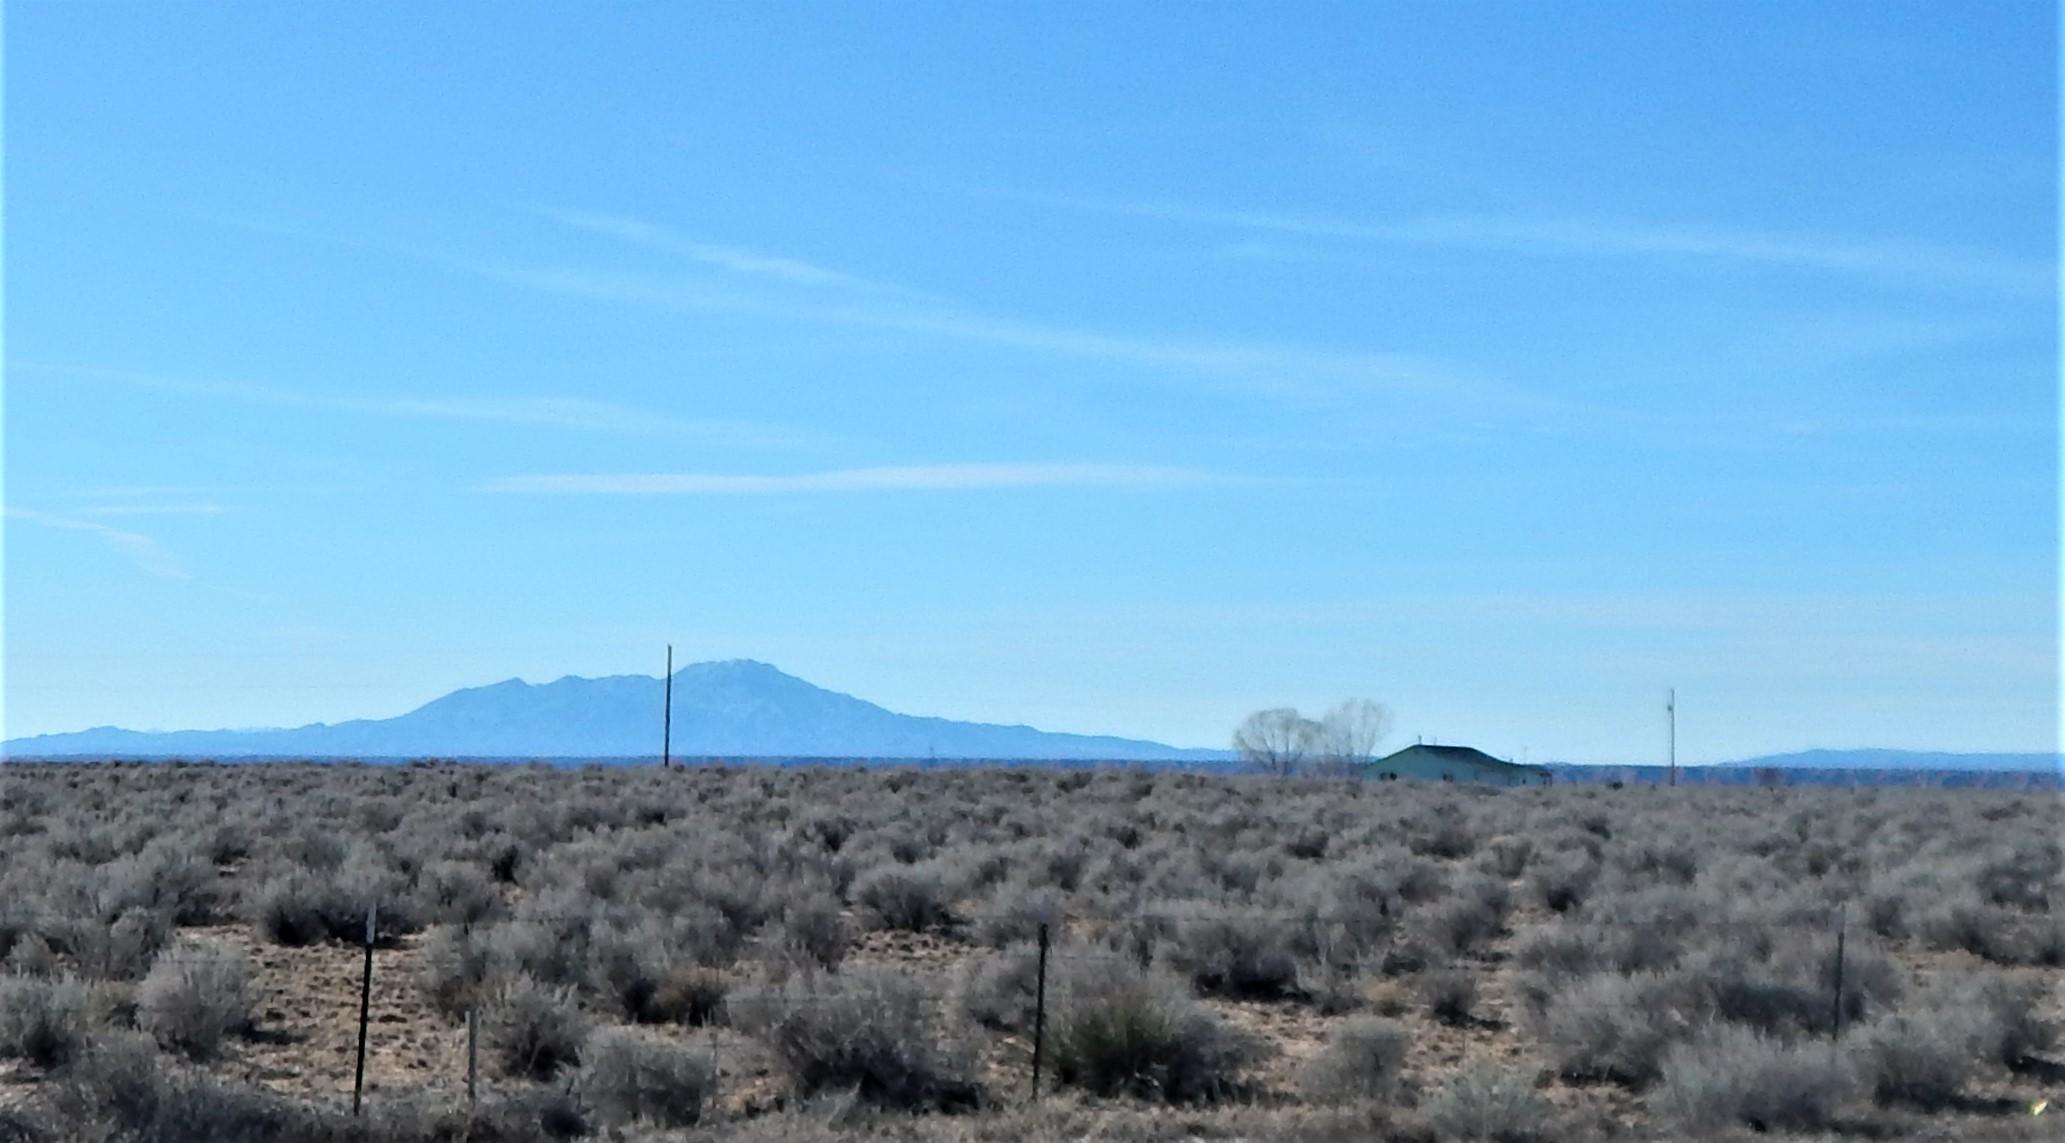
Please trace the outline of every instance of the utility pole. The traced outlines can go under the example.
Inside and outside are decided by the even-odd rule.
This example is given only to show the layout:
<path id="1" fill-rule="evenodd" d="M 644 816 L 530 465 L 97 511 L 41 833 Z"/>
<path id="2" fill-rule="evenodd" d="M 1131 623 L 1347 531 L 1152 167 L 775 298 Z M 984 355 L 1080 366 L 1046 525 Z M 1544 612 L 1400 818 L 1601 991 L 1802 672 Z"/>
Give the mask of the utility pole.
<path id="1" fill-rule="evenodd" d="M 1677 776 L 1677 767 L 1675 755 L 1675 688 L 1667 690 L 1666 708 L 1668 728 L 1668 751 L 1669 785 L 1675 788 Z"/>
<path id="2" fill-rule="evenodd" d="M 672 667 L 672 649 L 670 643 L 666 649 L 666 671 L 663 689 L 664 693 L 663 706 L 663 748 L 662 761 L 663 769 L 671 768 L 671 697 Z"/>

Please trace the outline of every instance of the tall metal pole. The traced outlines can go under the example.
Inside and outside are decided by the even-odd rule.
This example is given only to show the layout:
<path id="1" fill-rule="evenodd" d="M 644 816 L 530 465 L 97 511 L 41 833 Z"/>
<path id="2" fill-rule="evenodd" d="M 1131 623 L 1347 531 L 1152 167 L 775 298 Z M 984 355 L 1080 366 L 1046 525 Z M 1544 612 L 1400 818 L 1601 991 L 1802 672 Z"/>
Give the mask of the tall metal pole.
<path id="1" fill-rule="evenodd" d="M 1677 766 L 1675 756 L 1675 689 L 1671 688 L 1667 693 L 1667 698 L 1669 785 L 1675 788 L 1677 775 Z"/>
<path id="2" fill-rule="evenodd" d="M 671 767 L 671 699 L 672 665 L 672 649 L 670 643 L 666 650 L 666 669 L 664 685 L 663 716 L 663 752 L 662 761 L 663 769 Z"/>

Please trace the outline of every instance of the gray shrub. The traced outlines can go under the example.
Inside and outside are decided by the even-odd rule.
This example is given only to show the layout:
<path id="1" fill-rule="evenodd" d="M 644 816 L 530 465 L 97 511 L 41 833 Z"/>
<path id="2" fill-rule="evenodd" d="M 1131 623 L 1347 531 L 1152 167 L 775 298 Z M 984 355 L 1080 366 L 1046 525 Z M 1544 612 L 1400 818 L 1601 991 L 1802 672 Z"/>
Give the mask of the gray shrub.
<path id="1" fill-rule="evenodd" d="M 715 1091 L 718 1070 L 709 1054 L 686 1045 L 652 1038 L 627 1029 L 613 1028 L 593 1032 L 585 1046 L 575 1089 L 601 1122 L 615 1127 L 637 1122 L 669 1129 L 697 1124 Z"/>
<path id="2" fill-rule="evenodd" d="M 1210 1100 L 1235 1093 L 1260 1052 L 1258 1044 L 1199 1005 L 1181 979 L 1121 962 L 1073 961 L 1051 981 L 1047 1045 L 1058 1081 L 1101 1095 L 1125 1095 L 1176 1102 Z"/>
<path id="3" fill-rule="evenodd" d="M 774 1053 L 800 1096 L 848 1090 L 870 1104 L 914 1110 L 964 1107 L 977 1102 L 980 1094 L 964 1053 L 950 1050 L 942 1041 L 926 986 L 905 975 L 868 967 L 831 974 L 802 974 L 778 984 L 735 993 L 730 1002 L 731 1020 L 760 1038 Z"/>
<path id="4" fill-rule="evenodd" d="M 570 987 L 545 985 L 523 973 L 502 982 L 489 999 L 481 1020 L 481 1043 L 506 1076 L 539 1080 L 549 1080 L 563 1069 L 576 1065 L 594 1022 L 581 1010 Z"/>
<path id="5" fill-rule="evenodd" d="M 1825 1043 L 1784 1041 L 1749 1028 L 1718 1023 L 1702 1029 L 1686 1041 L 1673 1046 L 1663 1059 L 1660 1082 L 1650 1103 L 1685 1127 L 1704 1128 L 1733 1123 L 1763 1130 L 1799 1131 L 1827 1129 L 1857 1084 L 1848 1062 L 1834 1055 Z"/>
<path id="6" fill-rule="evenodd" d="M 1458 1073 L 1433 1091 L 1420 1106 L 1418 1119 L 1438 1138 L 1476 1143 L 1542 1143 L 1552 1136 L 1552 1109 L 1525 1075 L 1478 1065 Z"/>
<path id="7" fill-rule="evenodd" d="M 1378 1016 L 1360 1016 L 1342 1021 L 1329 1037 L 1324 1047 L 1308 1064 L 1303 1078 L 1306 1091 L 1323 1100 L 1384 1100 L 1394 1095 L 1400 1083 L 1410 1035 L 1400 1022 Z"/>
<path id="8" fill-rule="evenodd" d="M 167 950 L 156 962 L 137 990 L 137 1027 L 151 1034 L 161 1045 L 189 1058 L 203 1060 L 217 1057 L 228 1038 L 249 1031 L 253 1025 L 254 1001 L 249 963 L 241 954 L 226 948 Z"/>
<path id="9" fill-rule="evenodd" d="M 67 1064 L 85 1051 L 97 1024 L 96 1006 L 88 986 L 75 978 L 44 978 L 0 977 L 0 1055 L 20 1059 L 45 1069 Z"/>
<path id="10" fill-rule="evenodd" d="M 1966 1015 L 1942 1009 L 1918 1013 L 1897 1013 L 1880 1018 L 1859 1030 L 1851 1041 L 1851 1057 L 1879 1104 L 1899 1104 L 1934 1111 L 1957 1103 L 1976 1067 L 1974 1033 Z"/>
<path id="11" fill-rule="evenodd" d="M 953 921 L 952 907 L 957 891 L 944 869 L 930 862 L 910 865 L 892 862 L 868 870 L 856 877 L 852 889 L 853 900 L 865 909 L 876 928 L 920 932 L 944 928 Z"/>

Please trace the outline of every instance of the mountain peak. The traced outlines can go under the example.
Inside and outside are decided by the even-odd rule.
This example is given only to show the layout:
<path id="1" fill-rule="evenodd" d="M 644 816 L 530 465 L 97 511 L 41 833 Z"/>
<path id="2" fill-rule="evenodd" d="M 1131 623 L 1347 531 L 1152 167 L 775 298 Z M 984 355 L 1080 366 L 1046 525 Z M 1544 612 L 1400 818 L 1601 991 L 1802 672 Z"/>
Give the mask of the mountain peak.
<path id="1" fill-rule="evenodd" d="M 427 757 L 556 758 L 654 757 L 661 753 L 661 679 L 637 675 L 590 678 L 569 675 L 537 686 L 518 678 L 452 692 L 395 718 L 262 731 L 189 731 L 150 735 L 107 729 L 8 742 L 9 753 L 33 751 L 36 756 L 149 755 L 386 758 Z M 1185 750 L 1147 741 L 1044 732 L 1023 726 L 964 722 L 900 714 L 845 694 L 827 690 L 756 659 L 732 659 L 689 663 L 673 675 L 672 749 L 677 757 L 1163 760 L 1216 758 L 1219 752 Z"/>
<path id="2" fill-rule="evenodd" d="M 690 664 L 677 670 L 676 675 L 691 673 L 719 676 L 778 678 L 794 678 L 765 661 L 741 658 L 737 659 L 703 661 Z"/>

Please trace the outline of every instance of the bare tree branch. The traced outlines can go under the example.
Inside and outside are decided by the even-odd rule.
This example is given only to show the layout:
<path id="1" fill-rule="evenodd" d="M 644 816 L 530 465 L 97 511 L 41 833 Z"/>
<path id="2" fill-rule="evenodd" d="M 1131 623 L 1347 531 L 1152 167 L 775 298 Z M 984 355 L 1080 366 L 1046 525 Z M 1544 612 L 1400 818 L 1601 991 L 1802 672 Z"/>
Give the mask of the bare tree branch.
<path id="1" fill-rule="evenodd" d="M 1244 720 L 1233 736 L 1233 746 L 1247 765 L 1264 773 L 1280 777 L 1287 777 L 1299 772 L 1319 737 L 1320 724 L 1299 714 L 1294 708 L 1284 707 L 1258 711 Z"/>

